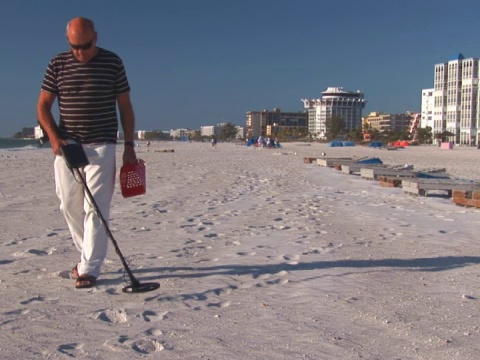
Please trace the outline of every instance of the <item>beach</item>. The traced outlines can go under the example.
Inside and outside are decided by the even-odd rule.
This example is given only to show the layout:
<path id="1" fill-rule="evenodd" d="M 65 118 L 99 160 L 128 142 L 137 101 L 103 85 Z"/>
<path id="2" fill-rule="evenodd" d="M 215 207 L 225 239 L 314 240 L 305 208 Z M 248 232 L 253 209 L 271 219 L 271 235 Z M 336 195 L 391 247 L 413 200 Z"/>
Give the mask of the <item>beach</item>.
<path id="1" fill-rule="evenodd" d="M 123 294 L 122 289 L 130 282 L 112 245 L 95 288 L 76 290 L 69 274 L 78 256 L 60 211 L 53 180 L 53 155 L 50 149 L 0 150 L 0 214 L 2 221 L 0 268 L 1 307 L 0 312 L 0 351 L 2 359 L 442 359 L 479 359 L 480 242 L 478 236 L 480 209 L 457 206 L 446 196 L 409 196 L 399 188 L 389 188 L 331 168 L 304 163 L 304 157 L 377 157 L 389 165 L 414 165 L 414 169 L 445 168 L 448 174 L 463 179 L 480 180 L 479 149 L 459 146 L 447 151 L 435 146 L 414 146 L 392 151 L 361 147 L 329 148 L 325 144 L 285 143 L 278 149 L 262 149 L 219 142 L 215 150 L 209 143 L 155 142 L 137 147 L 137 156 L 146 162 L 147 194 L 123 199 L 117 179 L 109 226 L 135 277 L 141 282 L 160 282 L 161 288 L 147 293 Z M 117 147 L 117 164 L 119 169 L 122 146 Z"/>

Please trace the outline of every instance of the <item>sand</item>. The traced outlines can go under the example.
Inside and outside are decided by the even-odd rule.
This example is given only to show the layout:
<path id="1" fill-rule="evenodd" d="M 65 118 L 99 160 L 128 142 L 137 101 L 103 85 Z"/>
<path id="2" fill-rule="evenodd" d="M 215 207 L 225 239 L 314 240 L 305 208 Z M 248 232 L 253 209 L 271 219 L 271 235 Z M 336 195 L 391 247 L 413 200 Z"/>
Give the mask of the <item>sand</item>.
<path id="1" fill-rule="evenodd" d="M 147 194 L 125 200 L 116 186 L 109 226 L 138 281 L 161 283 L 160 289 L 142 294 L 124 294 L 121 289 L 130 282 L 112 245 L 95 289 L 76 290 L 68 274 L 78 256 L 58 207 L 53 178 L 53 156 L 50 149 L 0 151 L 0 214 L 2 221 L 0 268 L 0 358 L 5 359 L 384 359 L 479 359 L 480 240 L 478 236 L 480 209 L 455 206 L 451 199 L 439 196 L 417 197 L 404 194 L 401 188 L 381 188 L 378 183 L 305 162 L 302 157 L 376 156 L 389 165 L 413 164 L 417 168 L 445 167 L 448 173 L 463 179 L 480 179 L 479 150 L 464 146 L 445 151 L 437 147 L 414 147 L 392 151 L 359 147 L 331 148 L 317 144 L 285 143 L 282 149 L 262 150 L 220 142 L 215 150 L 210 144 L 163 142 L 137 148 L 138 154 L 147 163 Z"/>

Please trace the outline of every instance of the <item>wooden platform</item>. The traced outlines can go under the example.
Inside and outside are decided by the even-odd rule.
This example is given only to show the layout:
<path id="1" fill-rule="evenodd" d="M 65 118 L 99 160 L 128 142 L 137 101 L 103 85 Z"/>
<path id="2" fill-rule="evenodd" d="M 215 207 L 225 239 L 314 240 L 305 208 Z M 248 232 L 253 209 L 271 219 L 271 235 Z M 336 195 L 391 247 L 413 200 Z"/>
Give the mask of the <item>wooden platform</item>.
<path id="1" fill-rule="evenodd" d="M 372 164 L 352 163 L 348 163 L 346 164 L 342 164 L 341 169 L 342 172 L 346 174 L 351 174 L 360 175 L 362 167 L 363 168 L 367 169 L 376 168 L 381 168 L 400 169 L 404 167 L 402 166 L 391 166 L 383 164 Z"/>
<path id="2" fill-rule="evenodd" d="M 379 176 L 379 182 L 380 186 L 385 187 L 401 187 L 402 185 L 402 179 L 403 178 L 399 177 Z"/>
<path id="3" fill-rule="evenodd" d="M 396 169 L 385 167 L 376 167 L 368 168 L 362 167 L 360 170 L 360 175 L 362 179 L 371 180 L 378 180 L 379 176 L 400 177 L 410 177 L 412 178 L 416 177 L 416 172 L 412 170 L 400 169 Z"/>
<path id="4" fill-rule="evenodd" d="M 317 158 L 316 161 L 318 166 L 329 167 L 333 167 L 336 162 L 338 164 L 343 163 L 351 163 L 356 161 L 359 159 L 348 158 L 350 157 L 347 157 L 343 158 Z"/>
<path id="5" fill-rule="evenodd" d="M 453 202 L 457 205 L 461 206 L 470 207 L 480 208 L 480 188 L 476 187 L 471 191 L 469 191 L 454 189 L 452 195 Z"/>
<path id="6" fill-rule="evenodd" d="M 404 192 L 412 195 L 427 196 L 428 192 L 435 191 L 444 191 L 448 197 L 452 197 L 453 190 L 467 191 L 471 191 L 480 185 L 470 181 L 465 180 L 451 179 L 428 179 L 416 178 L 414 179 L 403 179 L 401 186 Z"/>

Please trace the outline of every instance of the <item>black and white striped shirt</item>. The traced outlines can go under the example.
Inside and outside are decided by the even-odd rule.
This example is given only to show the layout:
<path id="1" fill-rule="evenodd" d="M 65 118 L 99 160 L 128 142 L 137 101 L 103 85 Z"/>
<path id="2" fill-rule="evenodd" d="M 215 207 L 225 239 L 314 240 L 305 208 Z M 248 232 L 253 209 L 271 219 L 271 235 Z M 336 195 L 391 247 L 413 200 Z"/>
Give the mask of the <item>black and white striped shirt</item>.
<path id="1" fill-rule="evenodd" d="M 59 130 L 61 137 L 73 139 L 81 143 L 116 143 L 118 127 L 116 104 L 116 96 L 130 91 L 129 85 L 122 60 L 113 52 L 100 48 L 98 54 L 87 63 L 81 63 L 74 56 L 70 50 L 59 54 L 51 60 L 47 68 L 41 90 L 57 95 L 60 113 Z"/>

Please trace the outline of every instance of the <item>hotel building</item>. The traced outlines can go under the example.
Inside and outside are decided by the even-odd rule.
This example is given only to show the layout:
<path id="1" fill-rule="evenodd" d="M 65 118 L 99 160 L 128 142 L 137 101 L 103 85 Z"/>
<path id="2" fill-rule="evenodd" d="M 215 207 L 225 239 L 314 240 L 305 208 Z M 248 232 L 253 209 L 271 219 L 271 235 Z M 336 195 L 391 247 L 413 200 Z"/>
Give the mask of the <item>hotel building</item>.
<path id="1" fill-rule="evenodd" d="M 329 123 L 334 117 L 342 118 L 346 130 L 361 128 L 362 122 L 362 111 L 365 107 L 366 101 L 362 91 L 352 92 L 346 91 L 341 87 L 328 87 L 326 91 L 322 92 L 322 97 L 318 99 L 302 99 L 305 108 L 308 109 L 308 129 L 309 133 L 319 138 L 325 138 L 328 131 Z"/>
<path id="2" fill-rule="evenodd" d="M 276 132 L 282 128 L 307 128 L 307 112 L 283 112 L 278 108 L 274 108 L 273 111 L 266 110 L 258 111 L 250 111 L 246 113 L 246 136 L 249 138 L 253 137 L 256 138 L 260 136 L 275 136 Z"/>
<path id="3" fill-rule="evenodd" d="M 431 127 L 433 132 L 434 125 L 433 122 L 433 115 L 434 95 L 433 97 L 434 89 L 433 88 L 429 89 L 422 89 L 421 110 L 421 118 L 420 127 L 422 128 Z"/>
<path id="4" fill-rule="evenodd" d="M 480 101 L 479 96 L 479 58 L 465 58 L 460 54 L 446 63 L 436 64 L 434 68 L 433 113 L 433 125 L 432 130 L 433 134 L 447 132 L 454 134 L 446 139 L 457 144 L 479 144 L 479 105 Z"/>
<path id="5" fill-rule="evenodd" d="M 388 114 L 381 112 L 372 112 L 364 118 L 364 121 L 369 124 L 372 129 L 375 129 L 381 132 L 391 131 L 404 132 L 409 132 L 415 128 L 414 123 L 415 118 L 416 120 L 415 114 L 408 112 L 404 114 Z"/>

